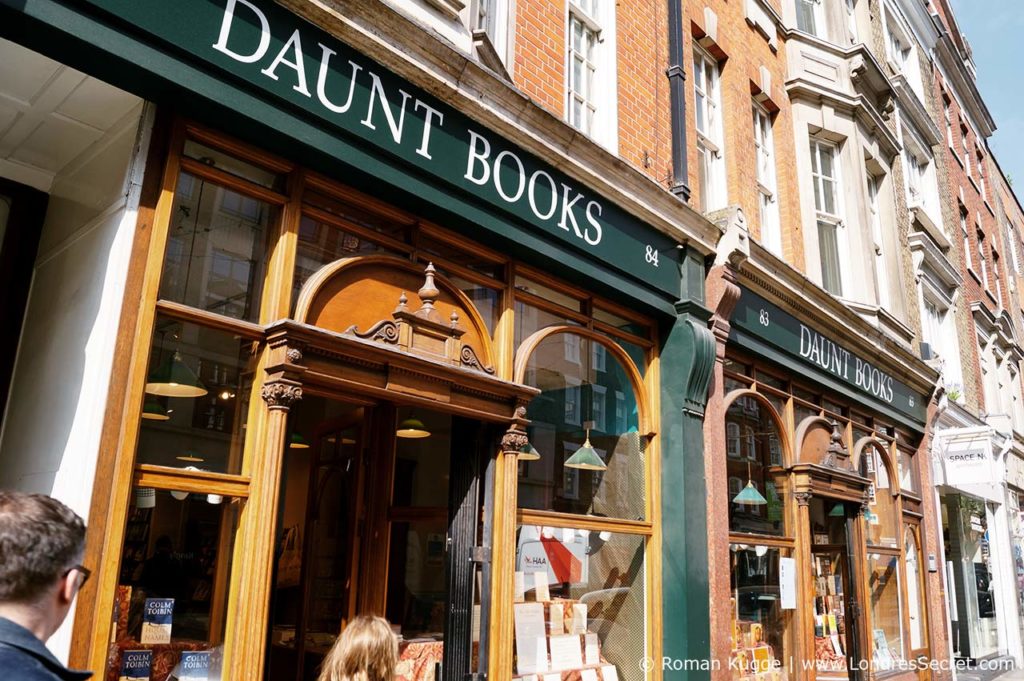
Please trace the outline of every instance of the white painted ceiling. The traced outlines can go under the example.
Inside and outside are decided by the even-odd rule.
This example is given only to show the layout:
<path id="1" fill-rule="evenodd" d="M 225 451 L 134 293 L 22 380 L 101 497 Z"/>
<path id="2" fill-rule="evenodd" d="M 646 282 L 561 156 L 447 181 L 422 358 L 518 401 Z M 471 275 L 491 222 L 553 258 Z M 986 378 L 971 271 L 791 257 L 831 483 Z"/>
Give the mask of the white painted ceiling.
<path id="1" fill-rule="evenodd" d="M 49 192 L 54 176 L 112 128 L 139 103 L 137 97 L 9 41 L 0 39 L 0 176 Z"/>

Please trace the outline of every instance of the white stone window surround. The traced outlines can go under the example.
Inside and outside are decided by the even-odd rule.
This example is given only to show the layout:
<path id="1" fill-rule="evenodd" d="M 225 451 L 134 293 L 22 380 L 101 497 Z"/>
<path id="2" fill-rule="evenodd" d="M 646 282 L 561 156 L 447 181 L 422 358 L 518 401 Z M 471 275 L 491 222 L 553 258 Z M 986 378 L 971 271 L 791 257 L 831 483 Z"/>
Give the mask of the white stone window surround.
<path id="1" fill-rule="evenodd" d="M 844 196 L 842 176 L 842 144 L 829 140 L 819 134 L 809 136 L 812 195 L 815 213 L 819 271 L 819 280 L 822 287 L 840 298 L 850 289 L 848 268 L 842 266 L 843 260 L 842 254 L 850 253 L 844 220 Z M 831 283 L 832 291 L 826 283 Z"/>
<path id="2" fill-rule="evenodd" d="M 954 310 L 957 289 L 951 290 L 937 284 L 926 272 L 920 279 L 918 290 L 922 327 L 922 340 L 928 343 L 940 361 L 944 385 L 948 387 L 957 386 L 961 396 L 958 402 L 963 400 L 963 382 L 962 369 Z"/>
<path id="3" fill-rule="evenodd" d="M 618 154 L 618 106 L 616 29 L 615 2 L 611 0 L 567 0 L 566 5 L 565 25 L 566 29 L 565 62 L 565 120 L 613 153 Z M 593 34 L 594 40 L 587 64 L 593 69 L 591 79 L 584 88 L 576 90 L 573 76 L 573 64 L 574 58 L 573 27 L 575 21 Z M 583 127 L 572 123 L 573 101 L 582 93 L 588 105 L 592 107 L 589 126 Z"/>
<path id="4" fill-rule="evenodd" d="M 933 223 L 944 232 L 945 228 L 942 220 L 938 187 L 938 180 L 933 156 L 929 147 L 907 125 L 900 125 L 900 136 L 903 149 L 901 156 L 904 166 L 904 182 L 908 208 L 922 208 Z"/>
<path id="5" fill-rule="evenodd" d="M 695 104 L 694 120 L 697 138 L 699 182 L 702 182 L 700 195 L 701 209 L 705 212 L 724 207 L 727 203 L 727 194 L 724 155 L 724 139 L 720 76 L 720 63 L 708 52 L 698 45 L 693 46 L 693 73 Z"/>
<path id="6" fill-rule="evenodd" d="M 763 246 L 778 255 L 782 253 L 781 234 L 776 176 L 773 131 L 773 122 L 771 116 L 765 107 L 755 101 L 752 105 L 752 113 L 754 132 L 758 190 L 759 194 L 759 214 L 761 233 L 761 241 Z"/>
<path id="7" fill-rule="evenodd" d="M 871 232 L 873 252 L 875 263 L 876 286 L 879 306 L 885 309 L 891 309 L 891 302 L 888 268 L 885 257 L 886 251 L 884 245 L 884 223 L 882 214 L 881 195 L 881 187 L 884 180 L 884 176 L 878 176 L 869 170 L 865 174 L 868 219 Z"/>
<path id="8" fill-rule="evenodd" d="M 483 31 L 487 36 L 495 52 L 508 70 L 511 66 L 510 53 L 510 42 L 511 0 L 471 0 L 471 15 L 474 19 L 474 30 Z"/>
<path id="9" fill-rule="evenodd" d="M 826 16 L 824 4 L 825 0 L 793 0 L 794 17 L 793 26 L 798 30 L 823 39 L 828 40 L 828 33 Z"/>
<path id="10" fill-rule="evenodd" d="M 918 50 L 909 25 L 893 2 L 887 0 L 882 17 L 886 59 L 892 69 L 906 78 L 909 85 L 920 101 L 924 103 L 924 86 L 922 81 Z"/>

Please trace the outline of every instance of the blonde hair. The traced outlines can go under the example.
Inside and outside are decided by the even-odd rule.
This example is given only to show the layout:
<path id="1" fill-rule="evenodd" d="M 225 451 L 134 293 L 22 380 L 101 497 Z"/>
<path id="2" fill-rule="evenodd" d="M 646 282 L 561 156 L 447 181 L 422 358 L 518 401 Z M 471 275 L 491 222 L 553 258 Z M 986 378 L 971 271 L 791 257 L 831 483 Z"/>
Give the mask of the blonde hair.
<path id="1" fill-rule="evenodd" d="M 398 640 L 387 620 L 379 616 L 359 615 L 346 626 L 326 657 L 318 681 L 393 681 L 398 658 Z"/>

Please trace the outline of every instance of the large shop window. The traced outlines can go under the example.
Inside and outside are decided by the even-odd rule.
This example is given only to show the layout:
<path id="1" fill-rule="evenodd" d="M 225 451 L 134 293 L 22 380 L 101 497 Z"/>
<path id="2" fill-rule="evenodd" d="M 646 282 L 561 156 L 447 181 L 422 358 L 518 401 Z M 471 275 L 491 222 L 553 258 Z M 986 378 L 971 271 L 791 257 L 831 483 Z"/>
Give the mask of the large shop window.
<path id="1" fill-rule="evenodd" d="M 899 524 L 897 504 L 895 495 L 897 491 L 893 482 L 888 464 L 888 457 L 879 450 L 877 445 L 870 445 L 863 450 L 860 473 L 872 481 L 871 496 L 868 511 L 865 515 L 867 527 L 867 545 L 889 549 L 899 548 Z"/>
<path id="2" fill-rule="evenodd" d="M 496 253 L 395 207 L 195 125 L 178 121 L 170 132 L 173 143 L 164 170 L 175 191 L 154 191 L 155 214 L 165 219 L 152 230 L 153 272 L 147 273 L 139 324 L 149 336 L 133 349 L 127 412 L 136 415 L 122 428 L 125 468 L 114 473 L 131 484 L 119 565 L 102 569 L 103 588 L 118 595 L 99 605 L 113 608 L 110 633 L 91 634 L 109 656 L 104 678 L 119 678 L 136 662 L 155 681 L 183 678 L 183 667 L 209 668 L 208 681 L 220 681 L 226 644 L 232 669 L 264 670 L 264 679 L 314 679 L 325 654 L 350 618 L 365 611 L 386 615 L 401 635 L 399 678 L 423 680 L 446 668 L 448 677 L 488 671 L 488 652 L 503 674 L 549 671 L 607 680 L 639 681 L 645 676 L 637 661 L 656 653 L 650 556 L 660 505 L 652 478 L 657 419 L 647 414 L 648 368 L 654 357 L 655 331 L 649 319 Z M 282 347 L 269 342 L 265 326 L 293 314 L 302 289 L 321 279 L 316 273 L 344 258 L 411 263 L 422 270 L 428 263 L 470 299 L 492 339 L 494 376 L 540 389 L 528 408 L 530 451 L 495 455 L 494 446 L 508 426 L 468 417 L 469 407 L 447 414 L 425 408 L 425 399 L 383 387 L 368 398 L 321 364 L 301 376 L 302 399 L 275 399 L 264 383 Z M 289 352 L 283 378 L 274 387 L 294 388 L 295 359 Z M 516 602 L 491 605 L 485 595 L 506 587 Z M 490 521 L 499 503 L 518 517 Z M 505 561 L 491 572 L 486 547 Z M 492 628 L 491 612 L 514 626 Z M 483 646 L 494 628 L 505 633 Z"/>
<path id="3" fill-rule="evenodd" d="M 731 655 L 729 668 L 734 680 L 788 679 L 792 668 L 794 617 L 796 602 L 796 564 L 792 557 L 792 537 L 788 535 L 784 444 L 778 412 L 770 403 L 777 398 L 769 388 L 766 394 L 743 392 L 733 396 L 725 416 L 731 550 Z"/>
<path id="4" fill-rule="evenodd" d="M 729 515 L 730 532 L 781 535 L 785 533 L 785 478 L 783 466 L 781 437 L 778 418 L 770 407 L 753 395 L 741 395 L 732 401 L 726 413 L 727 465 L 730 498 Z M 745 501 L 749 497 L 751 502 Z"/>
<path id="5" fill-rule="evenodd" d="M 908 633 L 909 643 L 909 650 L 916 651 L 925 647 L 923 613 L 923 591 L 922 587 L 923 573 L 916 529 L 908 526 L 905 531 L 905 558 Z"/>
<path id="6" fill-rule="evenodd" d="M 234 475 L 240 472 L 249 400 L 252 387 L 250 343 L 232 334 L 158 314 L 155 325 L 138 431 L 135 477 L 125 529 L 108 654 L 108 675 L 122 673 L 127 667 L 149 667 L 152 679 L 181 678 L 183 667 L 209 668 L 209 679 L 220 679 L 235 533 L 247 490 L 247 481 Z"/>
<path id="7" fill-rule="evenodd" d="M 524 382 L 543 390 L 528 406 L 528 436 L 536 454 L 520 462 L 518 493 L 521 523 L 517 532 L 513 615 L 515 638 L 514 674 L 522 675 L 580 671 L 586 677 L 637 681 L 645 675 L 635 661 L 649 654 L 646 566 L 652 528 L 648 515 L 647 435 L 640 433 L 642 404 L 634 380 L 640 374 L 613 341 L 567 330 L 546 335 L 532 347 L 524 371 Z"/>

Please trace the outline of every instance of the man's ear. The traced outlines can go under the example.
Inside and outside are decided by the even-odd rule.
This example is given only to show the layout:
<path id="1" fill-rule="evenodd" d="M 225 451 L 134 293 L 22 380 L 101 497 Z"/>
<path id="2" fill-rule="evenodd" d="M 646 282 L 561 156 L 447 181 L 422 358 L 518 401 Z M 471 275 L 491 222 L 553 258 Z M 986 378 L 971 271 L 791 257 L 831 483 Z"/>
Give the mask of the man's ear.
<path id="1" fill-rule="evenodd" d="M 82 578 L 80 574 L 77 570 L 72 570 L 61 578 L 60 584 L 59 595 L 62 604 L 70 604 L 74 599 L 79 589 L 79 584 Z"/>

